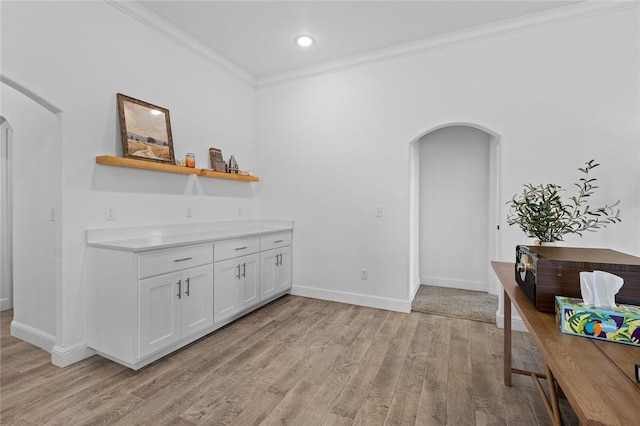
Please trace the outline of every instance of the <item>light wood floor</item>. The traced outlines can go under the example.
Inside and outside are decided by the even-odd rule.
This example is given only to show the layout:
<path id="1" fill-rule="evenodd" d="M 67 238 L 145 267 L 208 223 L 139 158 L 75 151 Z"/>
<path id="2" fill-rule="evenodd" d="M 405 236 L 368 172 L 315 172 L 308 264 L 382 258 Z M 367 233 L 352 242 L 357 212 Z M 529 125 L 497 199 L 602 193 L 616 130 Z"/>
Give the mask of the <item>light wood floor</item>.
<path id="1" fill-rule="evenodd" d="M 51 365 L 49 354 L 9 335 L 10 310 L 1 313 L 0 423 L 4 425 L 92 425 L 96 424 L 199 425 L 235 424 L 337 425 L 349 424 L 370 425 L 551 425 L 530 379 L 517 375 L 511 388 L 502 385 L 502 331 L 491 324 L 416 313 L 406 314 L 292 296 L 286 296 L 195 343 L 136 372 L 96 356 L 62 369 Z M 526 333 L 514 333 L 514 367 L 542 370 L 538 354 Z M 566 401 L 562 401 L 565 424 L 578 424 Z"/>

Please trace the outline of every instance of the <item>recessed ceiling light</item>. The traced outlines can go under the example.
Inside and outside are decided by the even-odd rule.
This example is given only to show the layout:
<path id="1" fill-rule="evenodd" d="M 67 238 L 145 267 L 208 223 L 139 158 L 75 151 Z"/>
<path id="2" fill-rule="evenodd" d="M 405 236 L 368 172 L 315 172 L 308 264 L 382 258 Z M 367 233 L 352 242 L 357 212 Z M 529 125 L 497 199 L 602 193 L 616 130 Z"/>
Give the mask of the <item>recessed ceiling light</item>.
<path id="1" fill-rule="evenodd" d="M 296 37 L 295 41 L 297 45 L 301 46 L 302 47 L 308 47 L 314 44 L 315 41 L 314 38 L 308 35 L 302 35 L 297 37 Z"/>

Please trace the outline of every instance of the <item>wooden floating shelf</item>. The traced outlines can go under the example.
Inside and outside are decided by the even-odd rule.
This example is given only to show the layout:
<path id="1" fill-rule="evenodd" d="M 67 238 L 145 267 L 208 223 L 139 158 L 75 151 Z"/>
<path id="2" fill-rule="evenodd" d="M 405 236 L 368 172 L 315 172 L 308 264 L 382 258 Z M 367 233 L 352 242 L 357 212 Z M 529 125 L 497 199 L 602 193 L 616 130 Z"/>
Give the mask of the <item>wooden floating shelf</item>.
<path id="1" fill-rule="evenodd" d="M 156 171 L 179 174 L 192 174 L 204 177 L 249 182 L 255 182 L 259 181 L 259 177 L 238 174 L 218 172 L 210 169 L 201 169 L 162 163 L 105 155 L 95 157 L 98 164 L 147 170 Z"/>

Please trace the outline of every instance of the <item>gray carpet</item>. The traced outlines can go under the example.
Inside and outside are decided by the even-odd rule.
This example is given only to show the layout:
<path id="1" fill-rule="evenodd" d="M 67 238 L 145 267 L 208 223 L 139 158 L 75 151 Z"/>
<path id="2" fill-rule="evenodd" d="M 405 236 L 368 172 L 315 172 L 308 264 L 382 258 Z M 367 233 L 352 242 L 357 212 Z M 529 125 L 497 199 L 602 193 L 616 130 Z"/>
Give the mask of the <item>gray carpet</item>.
<path id="1" fill-rule="evenodd" d="M 412 303 L 412 310 L 423 313 L 454 317 L 490 323 L 495 323 L 495 317 L 498 305 L 498 296 L 482 292 L 424 285 L 421 285 Z"/>

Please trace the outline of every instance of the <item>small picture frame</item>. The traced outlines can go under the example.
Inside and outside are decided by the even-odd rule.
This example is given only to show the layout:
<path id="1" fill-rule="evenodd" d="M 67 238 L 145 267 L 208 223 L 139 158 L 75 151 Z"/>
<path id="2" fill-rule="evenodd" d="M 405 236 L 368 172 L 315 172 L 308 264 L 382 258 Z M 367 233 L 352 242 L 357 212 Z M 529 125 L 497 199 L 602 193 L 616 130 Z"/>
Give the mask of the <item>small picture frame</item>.
<path id="1" fill-rule="evenodd" d="M 122 94 L 118 93 L 117 98 L 121 138 L 124 157 L 171 164 L 175 164 L 169 110 Z"/>
<path id="2" fill-rule="evenodd" d="M 223 158 L 222 154 L 221 149 L 211 147 L 209 150 L 211 166 L 214 171 L 226 173 L 226 164 Z"/>

